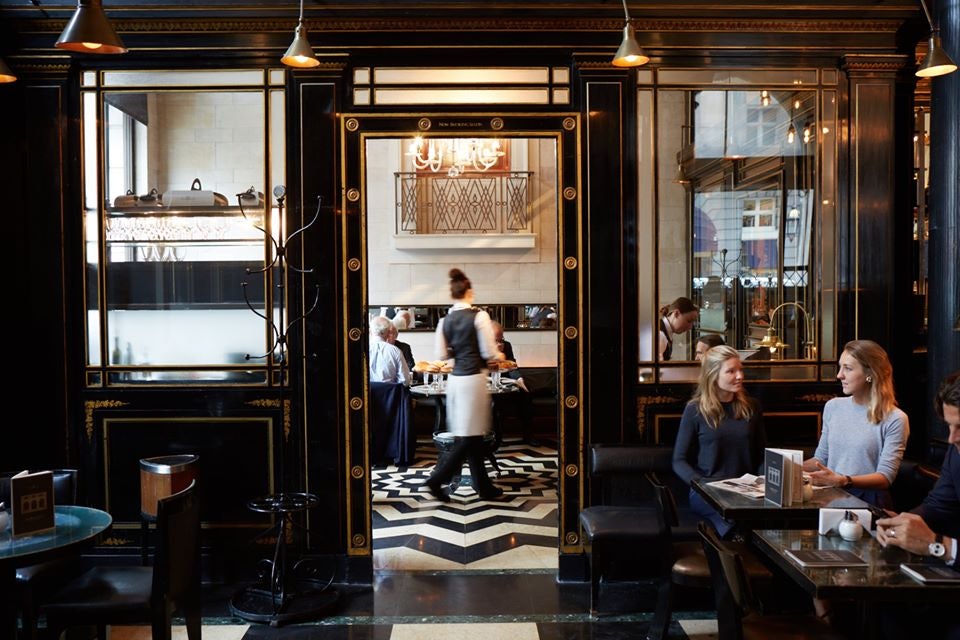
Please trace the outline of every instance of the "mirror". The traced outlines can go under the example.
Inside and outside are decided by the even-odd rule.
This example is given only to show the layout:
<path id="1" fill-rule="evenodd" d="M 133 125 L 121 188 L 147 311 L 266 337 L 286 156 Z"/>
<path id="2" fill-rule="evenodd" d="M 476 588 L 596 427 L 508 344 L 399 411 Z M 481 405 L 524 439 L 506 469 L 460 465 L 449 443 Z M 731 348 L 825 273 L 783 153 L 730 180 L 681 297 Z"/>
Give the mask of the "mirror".
<path id="1" fill-rule="evenodd" d="M 745 90 L 666 90 L 658 91 L 660 170 L 674 179 L 661 182 L 659 213 L 659 299 L 662 306 L 682 296 L 691 299 L 700 312 L 697 322 L 687 331 L 673 335 L 673 360 L 692 360 L 697 337 L 714 334 L 741 352 L 745 360 L 805 360 L 817 358 L 817 296 L 815 275 L 817 224 L 817 158 L 822 131 L 817 116 L 817 92 L 813 90 L 778 89 Z"/>

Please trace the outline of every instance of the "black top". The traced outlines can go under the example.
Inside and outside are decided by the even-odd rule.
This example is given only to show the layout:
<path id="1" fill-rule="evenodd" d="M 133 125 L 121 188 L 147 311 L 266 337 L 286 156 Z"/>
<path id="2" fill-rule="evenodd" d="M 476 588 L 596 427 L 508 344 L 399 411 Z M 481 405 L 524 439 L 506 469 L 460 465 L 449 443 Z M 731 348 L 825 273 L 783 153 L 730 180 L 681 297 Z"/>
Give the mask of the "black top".
<path id="1" fill-rule="evenodd" d="M 671 360 L 672 352 L 672 338 L 667 319 L 666 317 L 661 317 L 660 331 L 666 339 L 666 346 L 663 353 L 662 358 L 663 361 L 667 361 Z"/>
<path id="2" fill-rule="evenodd" d="M 455 359 L 452 375 L 460 376 L 475 375 L 487 368 L 486 359 L 481 355 L 475 323 L 475 319 L 479 309 L 474 307 L 452 310 L 445 317 L 443 323 L 443 334 L 447 344 L 448 356 Z"/>

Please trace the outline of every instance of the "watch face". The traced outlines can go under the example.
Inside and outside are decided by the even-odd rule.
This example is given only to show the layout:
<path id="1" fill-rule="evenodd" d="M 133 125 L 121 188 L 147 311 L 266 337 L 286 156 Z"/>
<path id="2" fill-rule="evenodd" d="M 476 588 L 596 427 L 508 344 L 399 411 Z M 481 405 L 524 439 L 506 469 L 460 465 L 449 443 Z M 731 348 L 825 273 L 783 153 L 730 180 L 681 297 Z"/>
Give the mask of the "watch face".
<path id="1" fill-rule="evenodd" d="M 938 557 L 942 557 L 945 553 L 945 549 L 944 545 L 938 542 L 929 544 L 929 552 L 931 556 Z"/>

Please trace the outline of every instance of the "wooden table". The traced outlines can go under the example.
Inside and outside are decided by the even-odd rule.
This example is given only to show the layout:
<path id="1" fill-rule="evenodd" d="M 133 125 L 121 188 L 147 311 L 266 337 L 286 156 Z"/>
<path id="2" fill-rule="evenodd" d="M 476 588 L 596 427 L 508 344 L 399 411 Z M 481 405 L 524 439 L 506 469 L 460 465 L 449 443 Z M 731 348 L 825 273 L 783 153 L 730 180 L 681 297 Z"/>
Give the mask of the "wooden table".
<path id="1" fill-rule="evenodd" d="M 0 637 L 16 637 L 17 621 L 17 611 L 13 595 L 16 584 L 16 569 L 70 554 L 78 554 L 83 547 L 95 544 L 112 526 L 112 518 L 109 513 L 94 508 L 64 505 L 55 507 L 55 525 L 54 530 L 13 539 L 9 529 L 0 533 L 0 593 L 4 594 L 0 599 Z"/>
<path id="2" fill-rule="evenodd" d="M 781 507 L 762 498 L 750 498 L 732 491 L 712 486 L 702 480 L 694 480 L 691 486 L 708 504 L 726 519 L 738 522 L 753 528 L 780 528 L 789 529 L 818 527 L 820 508 L 869 509 L 869 504 L 839 488 L 830 488 L 816 489 L 811 500 L 787 507 Z"/>

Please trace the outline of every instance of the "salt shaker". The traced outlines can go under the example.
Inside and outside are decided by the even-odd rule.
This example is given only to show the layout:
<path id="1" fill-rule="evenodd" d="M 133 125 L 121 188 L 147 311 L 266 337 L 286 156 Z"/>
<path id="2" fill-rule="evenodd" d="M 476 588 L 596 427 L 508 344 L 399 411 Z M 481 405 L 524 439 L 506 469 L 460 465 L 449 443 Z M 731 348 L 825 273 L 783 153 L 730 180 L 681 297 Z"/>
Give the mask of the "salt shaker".
<path id="1" fill-rule="evenodd" d="M 863 532 L 863 528 L 859 522 L 858 516 L 850 510 L 845 511 L 843 520 L 839 523 L 838 528 L 840 535 L 844 540 L 851 541 L 855 541 L 860 539 Z"/>

